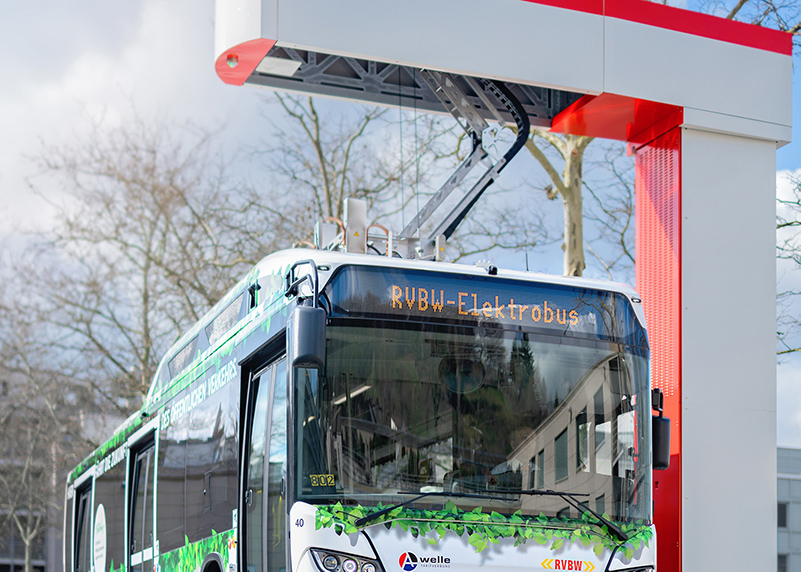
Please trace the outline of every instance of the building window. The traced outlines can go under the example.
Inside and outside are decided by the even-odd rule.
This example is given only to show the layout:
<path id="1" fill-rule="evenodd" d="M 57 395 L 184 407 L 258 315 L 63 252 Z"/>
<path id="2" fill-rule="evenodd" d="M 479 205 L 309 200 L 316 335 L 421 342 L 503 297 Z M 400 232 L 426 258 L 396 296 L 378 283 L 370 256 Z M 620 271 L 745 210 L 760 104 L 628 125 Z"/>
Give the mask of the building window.
<path id="1" fill-rule="evenodd" d="M 541 489 L 544 487 L 544 449 L 535 456 L 531 458 L 530 463 L 531 470 L 530 475 L 530 487 Z"/>
<path id="2" fill-rule="evenodd" d="M 604 408 L 603 387 L 600 387 L 594 396 L 594 410 L 596 431 L 595 432 L 595 448 L 597 452 L 604 443 L 605 438 L 605 434 L 603 431 L 599 431 L 597 428 L 604 425 L 605 421 Z"/>
<path id="3" fill-rule="evenodd" d="M 555 482 L 559 482 L 567 478 L 568 474 L 568 448 L 567 429 L 565 429 L 556 437 L 555 441 L 554 470 Z"/>
<path id="4" fill-rule="evenodd" d="M 595 462 L 596 473 L 604 475 L 612 475 L 613 457 L 611 433 L 612 429 L 612 425 L 611 420 L 605 420 L 604 403 L 604 390 L 601 386 L 594 396 L 594 416 L 595 420 L 594 424 Z"/>
<path id="5" fill-rule="evenodd" d="M 779 502 L 777 506 L 777 523 L 779 528 L 787 528 L 787 513 L 788 503 L 783 502 Z"/>
<path id="6" fill-rule="evenodd" d="M 544 463 L 544 450 L 541 450 L 537 456 L 537 460 L 536 464 L 537 468 L 536 485 L 537 489 L 543 489 L 545 485 Z"/>
<path id="7" fill-rule="evenodd" d="M 777 572 L 787 572 L 787 555 L 783 554 L 779 554 L 778 559 Z"/>
<path id="8" fill-rule="evenodd" d="M 589 424 L 587 418 L 587 409 L 586 407 L 575 417 L 576 436 L 577 434 L 576 445 L 576 449 L 577 471 L 589 471 Z"/>
<path id="9" fill-rule="evenodd" d="M 596 505 L 595 509 L 597 513 L 603 515 L 606 511 L 605 500 L 605 496 L 606 495 L 602 494 L 596 498 Z"/>

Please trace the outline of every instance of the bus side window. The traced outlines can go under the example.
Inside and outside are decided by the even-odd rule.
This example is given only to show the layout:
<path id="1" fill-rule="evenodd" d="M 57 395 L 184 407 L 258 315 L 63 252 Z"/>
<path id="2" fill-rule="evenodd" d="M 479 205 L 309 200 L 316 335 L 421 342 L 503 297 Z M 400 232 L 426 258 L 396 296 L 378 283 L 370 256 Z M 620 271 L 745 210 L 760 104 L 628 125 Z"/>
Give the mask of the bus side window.
<path id="1" fill-rule="evenodd" d="M 236 508 L 238 481 L 237 469 L 238 451 L 237 433 L 239 413 L 236 408 L 239 398 L 239 389 L 237 383 L 227 383 L 208 394 L 186 417 L 187 422 L 184 459 L 185 471 L 185 533 L 191 543 L 212 536 L 214 531 L 226 530 L 231 522 L 231 511 Z M 183 546 L 183 535 L 178 543 Z"/>
<path id="2" fill-rule="evenodd" d="M 116 466 L 111 467 L 101 474 L 96 474 L 94 482 L 94 493 L 92 513 L 93 522 L 92 557 L 96 572 L 98 572 L 101 561 L 97 559 L 105 553 L 105 571 L 113 562 L 114 567 L 121 566 L 125 559 L 124 547 L 125 529 L 125 462 L 117 462 Z M 106 547 L 98 553 L 95 547 Z"/>
<path id="3" fill-rule="evenodd" d="M 135 572 L 140 572 L 146 569 L 147 562 L 152 559 L 153 533 L 153 506 L 155 451 L 152 441 L 141 450 L 135 454 L 135 460 L 132 467 L 129 507 L 131 512 L 130 517 L 129 541 L 130 553 L 130 571 Z"/>
<path id="4" fill-rule="evenodd" d="M 160 553 L 167 553 L 185 545 L 185 531 L 186 481 L 186 454 L 188 435 L 188 415 L 172 421 L 169 427 L 162 428 L 159 439 L 158 469 L 159 479 L 157 494 L 158 502 L 157 536 L 159 543 Z"/>
<path id="5" fill-rule="evenodd" d="M 76 494 L 76 506 L 74 557 L 75 572 L 89 572 L 91 564 L 91 512 L 90 508 L 91 502 L 91 486 Z"/>

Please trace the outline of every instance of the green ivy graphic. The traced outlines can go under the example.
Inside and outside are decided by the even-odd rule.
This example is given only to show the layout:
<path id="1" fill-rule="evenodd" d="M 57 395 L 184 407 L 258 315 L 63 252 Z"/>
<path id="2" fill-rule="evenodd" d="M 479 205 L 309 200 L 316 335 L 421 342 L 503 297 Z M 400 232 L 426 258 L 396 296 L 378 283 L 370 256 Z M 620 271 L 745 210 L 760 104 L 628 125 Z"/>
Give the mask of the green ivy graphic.
<path id="1" fill-rule="evenodd" d="M 217 552 L 221 556 L 223 571 L 228 569 L 229 540 L 235 540 L 235 529 L 226 532 L 218 533 L 212 529 L 212 536 L 193 543 L 189 542 L 188 537 L 185 536 L 186 545 L 170 552 L 160 555 L 159 561 L 161 570 L 172 572 L 192 572 L 199 569 L 207 555 Z"/>
<path id="2" fill-rule="evenodd" d="M 123 572 L 125 571 L 125 567 L 124 563 L 119 563 L 119 564 L 116 568 L 114 562 L 112 558 L 110 565 L 109 572 Z"/>
<path id="3" fill-rule="evenodd" d="M 587 547 L 591 546 L 596 555 L 600 556 L 605 549 L 615 549 L 620 543 L 603 524 L 598 523 L 591 513 L 585 512 L 580 519 L 571 519 L 566 517 L 550 518 L 541 513 L 536 517 L 524 516 L 520 510 L 511 515 L 503 515 L 494 511 L 487 513 L 480 507 L 468 512 L 458 509 L 452 501 L 448 501 L 443 510 L 423 510 L 399 507 L 374 520 L 369 524 L 382 523 L 389 529 L 396 526 L 409 533 L 415 538 L 422 535 L 430 545 L 437 544 L 449 531 L 461 537 L 467 535 L 469 544 L 475 548 L 476 552 L 481 552 L 491 544 L 497 544 L 503 538 L 515 538 L 515 547 L 530 540 L 542 545 L 550 544 L 550 550 L 558 550 L 566 543 L 578 542 Z M 354 521 L 384 508 L 380 504 L 376 507 L 336 505 L 318 506 L 316 513 L 316 529 L 333 528 L 337 534 L 359 532 Z M 630 560 L 641 546 L 648 546 L 653 533 L 651 528 L 641 523 L 627 523 L 620 526 L 630 537 L 622 546 L 622 554 Z"/>

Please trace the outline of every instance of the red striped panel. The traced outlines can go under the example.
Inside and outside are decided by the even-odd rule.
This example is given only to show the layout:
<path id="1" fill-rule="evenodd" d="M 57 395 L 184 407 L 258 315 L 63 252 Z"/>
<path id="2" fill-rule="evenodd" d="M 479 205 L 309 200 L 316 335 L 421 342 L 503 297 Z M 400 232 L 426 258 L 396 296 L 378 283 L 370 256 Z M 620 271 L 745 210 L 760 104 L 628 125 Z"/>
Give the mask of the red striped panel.
<path id="1" fill-rule="evenodd" d="M 791 56 L 793 47 L 792 37 L 790 33 L 682 9 L 644 0 L 522 0 L 528 2 L 615 18 L 707 38 Z"/>
<path id="2" fill-rule="evenodd" d="M 652 142 L 638 149 L 636 153 L 636 277 L 637 289 L 642 297 L 651 348 L 651 376 L 652 386 L 663 390 L 665 397 L 665 416 L 671 419 L 671 462 L 668 471 L 654 471 L 655 522 L 657 529 L 658 569 L 681 572 L 681 333 L 681 255 L 680 128 L 674 128 Z"/>
<path id="3" fill-rule="evenodd" d="M 675 31 L 792 56 L 792 35 L 786 32 L 730 20 L 693 11 L 677 8 L 643 0 L 605 0 L 605 16 L 626 20 Z"/>
<path id="4" fill-rule="evenodd" d="M 603 15 L 604 9 L 604 0 L 523 0 L 525 1 L 554 7 L 567 9 L 599 15 Z"/>

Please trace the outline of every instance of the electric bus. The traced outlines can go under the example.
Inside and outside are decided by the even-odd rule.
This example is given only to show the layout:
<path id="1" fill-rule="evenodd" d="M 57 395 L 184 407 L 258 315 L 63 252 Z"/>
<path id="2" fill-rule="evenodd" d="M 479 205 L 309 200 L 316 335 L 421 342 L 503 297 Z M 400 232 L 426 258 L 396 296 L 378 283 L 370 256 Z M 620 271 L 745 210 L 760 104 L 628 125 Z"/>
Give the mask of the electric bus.
<path id="1" fill-rule="evenodd" d="M 64 568 L 76 572 L 458 572 L 473 570 L 645 571 L 656 567 L 656 541 L 653 523 L 652 470 L 664 464 L 663 418 L 652 415 L 661 395 L 649 387 L 649 350 L 640 298 L 628 287 L 604 282 L 388 256 L 296 248 L 267 256 L 172 347 L 162 359 L 142 407 L 69 474 L 65 494 Z"/>

